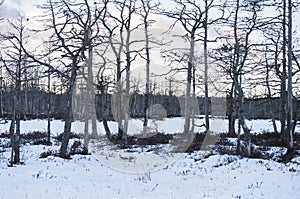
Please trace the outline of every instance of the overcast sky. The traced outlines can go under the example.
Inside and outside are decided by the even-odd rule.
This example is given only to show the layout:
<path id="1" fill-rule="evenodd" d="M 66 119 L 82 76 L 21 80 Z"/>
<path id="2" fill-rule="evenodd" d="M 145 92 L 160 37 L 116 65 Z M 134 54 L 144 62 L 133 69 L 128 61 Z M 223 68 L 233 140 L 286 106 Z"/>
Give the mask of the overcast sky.
<path id="1" fill-rule="evenodd" d="M 38 10 L 34 5 L 45 2 L 47 0 L 4 0 L 3 3 L 0 8 L 0 15 L 1 17 L 10 18 L 16 18 L 19 16 L 19 12 L 22 15 L 26 15 L 26 17 L 30 17 L 35 15 L 38 11 Z"/>
<path id="2" fill-rule="evenodd" d="M 0 7 L 0 15 L 1 17 L 10 18 L 15 18 L 19 16 L 18 12 L 19 13 L 22 15 L 24 15 L 29 18 L 37 14 L 39 10 L 35 7 L 35 5 L 44 3 L 47 0 L 0 0 L 0 2 L 3 1 L 3 3 Z M 294 25 L 297 25 L 299 22 L 300 13 L 298 10 L 298 12 L 294 17 Z M 297 30 L 300 32 L 300 28 L 298 24 Z M 162 1 L 165 3 L 167 0 Z"/>
<path id="3" fill-rule="evenodd" d="M 0 0 L 3 3 L 0 7 L 0 17 L 8 18 L 11 19 L 15 18 L 19 18 L 20 15 L 30 19 L 34 16 L 36 16 L 41 12 L 35 5 L 44 3 L 48 0 Z M 156 29 L 163 28 L 164 30 L 170 25 L 170 21 L 166 20 L 165 19 L 160 17 L 159 19 L 156 19 L 157 23 L 152 28 Z M 293 24 L 297 31 L 298 37 L 300 37 L 300 28 L 299 24 L 300 12 L 299 10 L 296 15 L 295 13 Z M 169 1 L 167 0 L 163 0 L 164 6 L 169 5 Z M 30 25 L 35 25 L 34 21 L 36 20 L 30 20 Z M 180 29 L 175 29 L 175 31 L 177 31 L 182 32 L 181 27 L 177 27 Z M 274 13 L 269 12 L 265 13 L 272 16 L 273 14 Z M 215 36 L 212 31 L 210 33 L 211 36 Z"/>
<path id="4" fill-rule="evenodd" d="M 8 18 L 10 19 L 17 18 L 19 17 L 19 13 L 27 18 L 31 19 L 34 16 L 38 15 L 40 11 L 35 7 L 35 5 L 44 3 L 47 1 L 45 0 L 4 0 L 4 1 L 2 5 L 0 7 L 0 17 Z M 297 26 L 297 32 L 299 38 L 300 36 L 300 26 L 299 21 L 300 17 L 300 13 L 298 10 L 298 12 L 294 17 L 294 26 Z M 168 25 L 166 25 L 167 23 L 163 18 L 163 21 L 160 17 L 160 19 L 156 25 L 155 29 L 159 29 L 161 28 L 165 30 L 166 29 Z M 166 71 L 162 71 L 162 69 L 160 65 L 161 64 L 161 60 L 159 59 L 156 61 L 160 64 L 157 64 L 158 68 L 160 69 L 157 69 L 163 73 Z M 161 0 L 165 3 L 169 2 L 167 1 L 169 0 Z M 155 65 L 155 59 L 153 63 L 152 61 L 152 65 Z M 0 0 L 0 2 L 3 1 L 3 0 Z M 32 20 L 31 23 L 32 25 Z M 34 37 L 36 36 L 35 34 Z"/>

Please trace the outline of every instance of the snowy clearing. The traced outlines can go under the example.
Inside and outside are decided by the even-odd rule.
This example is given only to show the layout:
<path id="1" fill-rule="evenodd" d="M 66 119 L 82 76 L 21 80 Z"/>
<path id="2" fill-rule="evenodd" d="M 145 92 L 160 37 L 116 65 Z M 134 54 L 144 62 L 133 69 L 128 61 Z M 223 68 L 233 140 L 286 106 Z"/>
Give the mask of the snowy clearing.
<path id="1" fill-rule="evenodd" d="M 92 156 L 82 156 L 78 155 L 72 156 L 72 160 L 66 160 L 51 156 L 47 158 L 43 159 L 38 158 L 41 152 L 50 149 L 57 149 L 57 147 L 35 146 L 22 146 L 22 160 L 25 160 L 25 165 L 14 166 L 13 168 L 7 167 L 9 154 L 9 151 L 0 154 L 0 177 L 1 185 L 0 194 L 1 198 L 113 198 L 223 198 L 298 198 L 300 193 L 300 159 L 293 159 L 294 163 L 282 164 L 267 160 L 240 158 L 236 156 L 222 155 L 213 155 L 206 159 L 195 161 L 194 158 L 200 155 L 195 153 L 190 155 L 184 154 L 175 162 L 155 172 L 136 173 L 122 172 L 105 166 Z"/>
<path id="2" fill-rule="evenodd" d="M 184 122 L 183 118 L 177 118 L 166 118 L 162 120 L 149 120 L 150 129 L 153 131 L 158 131 L 164 133 L 178 133 L 183 131 Z M 36 119 L 32 120 L 21 121 L 21 133 L 27 133 L 37 131 L 47 132 L 47 120 Z M 247 124 L 251 130 L 252 133 L 256 133 L 273 132 L 273 128 L 271 120 L 266 120 L 259 119 L 255 120 L 248 120 Z M 215 118 L 212 118 L 210 121 L 211 130 L 218 133 L 222 133 L 227 132 L 228 120 Z M 142 131 L 142 126 L 143 122 L 142 119 L 131 119 L 129 122 L 129 134 L 131 135 L 140 134 Z M 60 120 L 51 120 L 51 130 L 53 137 L 63 132 L 64 121 Z M 78 133 L 82 133 L 84 128 L 84 122 L 78 121 L 74 121 L 72 124 L 72 131 Z M 8 132 L 10 121 L 6 122 L 3 119 L 0 124 L 0 133 Z M 98 134 L 103 135 L 105 134 L 105 131 L 102 122 L 98 122 L 97 125 Z M 117 126 L 116 122 L 108 122 L 112 132 L 117 131 Z M 200 116 L 201 119 L 196 119 L 196 124 L 200 125 L 205 123 L 203 116 Z M 195 132 L 205 132 L 205 127 L 195 127 Z M 276 120 L 277 127 L 280 132 L 280 122 Z M 298 124 L 295 131 L 298 132 L 300 131 L 300 125 Z"/>
<path id="3" fill-rule="evenodd" d="M 8 167 L 10 158 L 11 148 L 0 148 L 0 179 L 1 185 L 0 198 L 115 198 L 290 198 L 299 198 L 300 192 L 300 157 L 295 157 L 291 162 L 284 164 L 269 160 L 241 158 L 240 156 L 214 154 L 207 157 L 208 151 L 197 151 L 190 154 L 186 153 L 173 153 L 167 150 L 172 146 L 169 144 L 144 147 L 139 147 L 132 149 L 114 149 L 113 145 L 104 144 L 100 150 L 94 149 L 91 155 L 72 155 L 70 161 L 52 156 L 45 158 L 39 158 L 42 152 L 55 151 L 60 148 L 57 144 L 52 146 L 37 145 L 33 146 L 26 144 L 21 146 L 21 160 L 25 164 Z M 177 133 L 182 127 L 182 118 L 167 118 L 154 127 L 165 133 Z M 35 131 L 46 131 L 46 120 L 30 120 L 21 122 L 22 133 L 29 133 Z M 253 120 L 247 122 L 251 123 L 253 133 L 262 133 L 272 131 L 270 120 Z M 52 120 L 52 136 L 62 133 L 63 122 L 58 120 Z M 133 119 L 130 124 L 131 134 L 137 134 L 142 122 L 138 119 Z M 220 119 L 213 119 L 211 124 L 225 132 L 227 123 Z M 81 133 L 83 122 L 75 121 L 72 127 L 73 131 Z M 282 153 L 282 147 L 270 147 L 268 152 Z M 10 123 L 0 124 L 0 132 L 7 132 Z M 102 123 L 98 122 L 99 134 L 104 134 Z M 1 138 L 0 143 L 9 143 L 9 139 Z M 236 138 L 227 138 L 230 143 L 236 142 Z M 115 123 L 109 122 L 110 126 L 114 127 Z M 72 138 L 70 145 L 77 140 Z"/>

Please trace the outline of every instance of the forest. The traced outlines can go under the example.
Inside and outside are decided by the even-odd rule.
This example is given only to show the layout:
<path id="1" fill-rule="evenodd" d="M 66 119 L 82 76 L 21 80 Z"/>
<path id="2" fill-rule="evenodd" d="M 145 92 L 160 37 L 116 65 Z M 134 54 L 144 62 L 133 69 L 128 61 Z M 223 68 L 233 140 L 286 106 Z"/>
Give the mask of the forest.
<path id="1" fill-rule="evenodd" d="M 136 180 L 143 183 L 151 181 L 151 168 L 165 166 L 175 157 L 179 158 L 178 168 L 183 169 L 180 162 L 194 160 L 192 170 L 197 173 L 198 164 L 220 157 L 212 168 L 226 166 L 246 158 L 263 161 L 273 161 L 277 164 L 288 164 L 288 168 L 299 180 L 300 128 L 300 86 L 300 37 L 299 16 L 300 2 L 296 0 L 117 0 L 39 0 L 28 4 L 17 1 L 0 0 L 0 158 L 5 156 L 8 167 L 14 167 L 31 161 L 28 150 L 38 151 L 39 157 L 50 162 L 54 159 L 65 165 L 92 156 L 109 167 L 130 172 L 140 172 L 139 168 L 149 168 Z M 147 158 L 151 162 L 145 166 L 142 158 Z M 159 184 L 153 184 L 152 191 L 159 189 Z M 250 188 L 263 186 L 258 181 Z M 230 197 L 240 198 L 249 192 L 244 192 L 240 195 Z M 182 160 L 177 154 L 186 154 Z M 186 169 L 181 175 L 190 175 Z M 120 188 L 125 195 L 132 194 Z M 39 172 L 34 178 L 44 174 Z M 103 198 L 98 195 L 92 198 Z"/>

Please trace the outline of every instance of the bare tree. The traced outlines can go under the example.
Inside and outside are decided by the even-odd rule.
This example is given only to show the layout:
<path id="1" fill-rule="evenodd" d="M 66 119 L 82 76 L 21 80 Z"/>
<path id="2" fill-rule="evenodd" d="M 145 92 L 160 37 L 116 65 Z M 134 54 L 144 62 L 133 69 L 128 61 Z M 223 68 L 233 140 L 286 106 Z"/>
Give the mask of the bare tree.
<path id="1" fill-rule="evenodd" d="M 268 67 L 274 70 L 276 75 L 280 82 L 280 85 L 276 85 L 280 90 L 280 112 L 281 132 L 281 136 L 284 143 L 290 150 L 288 150 L 288 153 L 292 151 L 293 145 L 293 123 L 292 121 L 294 116 L 295 110 L 293 110 L 293 87 L 292 78 L 296 75 L 298 71 L 293 68 L 293 59 L 297 66 L 297 60 L 293 56 L 293 50 L 291 45 L 292 41 L 292 22 L 289 21 L 291 20 L 292 6 L 285 0 L 280 5 L 274 4 L 273 7 L 279 11 L 280 15 L 277 19 L 273 20 L 271 24 L 264 30 L 264 35 L 267 39 L 268 43 L 267 45 L 269 49 L 266 53 L 273 55 L 273 60 L 270 56 L 266 58 Z M 287 11 L 287 5 L 288 7 L 288 14 Z"/>
<path id="2" fill-rule="evenodd" d="M 229 98 L 233 97 L 233 103 L 231 100 L 228 108 L 232 108 L 236 109 L 239 126 L 238 124 L 238 144 L 237 149 L 239 154 L 240 150 L 240 138 L 241 130 L 243 129 L 245 136 L 245 151 L 248 156 L 251 154 L 250 146 L 251 142 L 250 130 L 246 124 L 246 116 L 244 106 L 244 96 L 245 74 L 247 74 L 246 68 L 253 64 L 254 56 L 253 51 L 257 48 L 258 44 L 251 40 L 253 34 L 265 25 L 262 21 L 259 14 L 264 8 L 264 4 L 257 1 L 246 2 L 238 0 L 228 7 L 232 10 L 232 18 L 225 21 L 225 23 L 231 26 L 233 30 L 232 32 L 229 31 L 228 35 L 224 37 L 225 41 L 229 41 L 229 45 L 225 44 L 221 49 L 221 52 L 225 52 L 229 57 L 219 57 L 218 59 L 224 63 L 228 62 L 231 67 L 224 67 L 225 71 L 229 72 L 232 80 Z M 233 128 L 235 118 L 231 110 L 229 119 L 230 121 L 229 132 L 234 135 Z"/>
<path id="3" fill-rule="evenodd" d="M 214 19 L 209 18 L 208 11 L 212 9 L 217 8 L 219 6 L 214 4 L 214 1 L 204 1 L 204 6 L 199 2 L 192 1 L 188 0 L 173 0 L 177 7 L 175 11 L 163 11 L 162 13 L 171 18 L 175 19 L 175 23 L 171 25 L 170 29 L 174 28 L 178 22 L 185 31 L 185 33 L 181 35 L 177 35 L 178 37 L 183 39 L 187 42 L 189 46 L 187 54 L 187 67 L 185 68 L 187 72 L 186 82 L 186 86 L 185 111 L 185 117 L 184 132 L 190 132 L 190 123 L 191 115 L 192 111 L 190 105 L 194 103 L 191 103 L 192 85 L 192 80 L 195 79 L 195 71 L 196 73 L 195 64 L 196 66 L 195 52 L 197 43 L 204 42 L 204 60 L 205 64 L 204 68 L 205 74 L 205 81 L 204 85 L 205 95 L 206 100 L 205 101 L 206 106 L 205 107 L 205 122 L 206 130 L 209 131 L 209 122 L 208 91 L 208 74 L 207 51 L 207 43 L 210 42 L 208 38 L 208 30 L 209 26 L 215 23 L 219 20 L 224 17 L 224 12 L 220 11 L 220 16 Z M 183 57 L 177 59 L 181 62 L 186 60 Z"/>
<path id="4" fill-rule="evenodd" d="M 155 21 L 150 19 L 149 20 L 149 15 L 155 11 L 156 11 L 159 6 L 159 4 L 155 4 L 153 5 L 151 4 L 151 0 L 141 0 L 142 7 L 141 10 L 141 14 L 144 26 L 145 42 L 145 56 L 147 57 L 141 56 L 145 59 L 146 63 L 146 83 L 145 87 L 144 108 L 144 117 L 143 128 L 143 132 L 147 132 L 147 128 L 149 115 L 149 111 L 148 110 L 150 106 L 150 62 L 151 64 L 150 52 L 151 46 L 150 48 L 151 40 L 151 36 L 150 31 L 149 29 L 151 25 L 155 23 Z"/>
<path id="5" fill-rule="evenodd" d="M 26 57 L 22 47 L 26 45 L 28 36 L 25 35 L 26 29 L 26 23 L 27 19 L 22 16 L 16 21 L 7 21 L 12 30 L 10 32 L 1 34 L 2 39 L 7 43 L 5 54 L 1 58 L 3 62 L 8 74 L 11 78 L 13 82 L 14 86 L 14 93 L 12 101 L 13 103 L 13 111 L 11 119 L 10 132 L 11 136 L 12 150 L 11 164 L 20 164 L 20 131 L 21 109 L 21 89 L 22 83 L 25 80 L 24 75 L 25 75 L 27 66 L 24 65 Z"/>
<path id="6" fill-rule="evenodd" d="M 243 84 L 244 84 L 243 80 L 247 70 L 245 70 L 246 65 L 254 64 L 254 65 L 258 71 L 258 68 L 253 60 L 255 60 L 254 52 L 259 48 L 260 44 L 251 41 L 251 36 L 256 32 L 260 30 L 268 24 L 268 20 L 272 20 L 274 18 L 267 18 L 261 17 L 260 13 L 264 10 L 265 6 L 264 2 L 255 1 L 249 2 L 241 2 L 237 1 L 236 6 L 235 18 L 234 23 L 234 38 L 235 48 L 234 46 L 235 58 L 234 70 L 235 92 L 237 97 L 238 105 L 238 118 L 239 126 L 238 137 L 240 138 L 240 128 L 242 128 L 244 132 L 246 153 L 249 157 L 251 154 L 251 137 L 250 130 L 246 124 L 245 119 L 245 113 L 243 101 L 244 95 Z M 249 15 L 246 17 L 241 16 L 243 15 L 239 15 L 239 10 L 247 15 Z M 240 151 L 240 142 L 238 138 L 238 143 L 237 150 Z"/>
<path id="7" fill-rule="evenodd" d="M 266 70 L 266 81 L 267 93 L 267 97 L 270 109 L 271 109 L 271 117 L 273 128 L 275 133 L 278 133 L 278 131 L 275 118 L 275 108 L 272 102 L 273 99 L 272 98 L 271 83 L 271 77 L 270 77 L 272 73 L 271 72 L 272 68 L 273 68 L 271 64 L 270 65 L 268 60 L 267 53 L 268 50 L 266 46 L 265 55 L 265 62 L 266 62 L 265 66 Z M 275 62 L 277 62 L 277 58 L 278 52 L 275 52 Z M 277 47 L 276 50 L 277 51 L 278 51 Z"/>
<path id="8" fill-rule="evenodd" d="M 265 40 L 264 58 L 266 73 L 267 71 L 266 77 L 267 97 L 269 100 L 270 107 L 272 102 L 272 96 L 280 95 L 280 115 L 281 129 L 281 133 L 283 140 L 286 123 L 286 111 L 285 109 L 287 100 L 286 99 L 286 73 L 285 54 L 286 50 L 283 46 L 283 42 L 285 42 L 283 38 L 285 29 L 285 23 L 282 23 L 283 19 L 282 13 L 279 13 L 277 17 L 272 20 L 262 29 Z M 275 121 L 274 110 L 271 116 L 274 118 L 273 121 L 274 130 L 277 131 L 277 127 Z M 281 55 L 284 59 L 279 59 Z M 272 75 L 274 80 L 270 80 Z M 271 5 L 274 6 L 276 9 L 276 5 Z M 270 87 L 272 83 L 272 88 Z M 274 73 L 274 75 L 271 74 Z"/>
<path id="9" fill-rule="evenodd" d="M 104 27 L 108 34 L 107 39 L 115 59 L 116 71 L 116 94 L 113 107 L 114 117 L 117 121 L 118 125 L 118 134 L 117 138 L 122 139 L 127 143 L 127 135 L 129 116 L 129 105 L 130 83 L 130 79 L 131 67 L 132 63 L 136 58 L 138 54 L 143 49 L 133 49 L 133 45 L 144 40 L 133 40 L 132 37 L 133 32 L 139 28 L 143 24 L 135 24 L 133 20 L 133 16 L 135 15 L 137 8 L 135 1 L 130 1 L 122 0 L 120 1 L 113 1 L 106 7 L 105 12 L 102 19 L 102 23 Z M 123 86 L 122 77 L 124 77 L 124 73 L 125 71 L 125 89 Z M 108 10 L 109 6 L 113 6 L 114 12 L 111 12 Z M 122 62 L 125 62 L 124 67 L 122 67 Z"/>
<path id="10" fill-rule="evenodd" d="M 204 26 L 204 18 L 205 10 L 202 10 L 201 6 L 196 4 L 194 1 L 186 0 L 184 1 L 174 0 L 177 6 L 176 11 L 163 11 L 163 14 L 171 18 L 175 19 L 175 23 L 170 27 L 173 28 L 178 22 L 183 27 L 186 32 L 186 34 L 178 36 L 183 38 L 187 41 L 189 45 L 187 62 L 188 62 L 186 69 L 187 70 L 186 85 L 185 105 L 184 106 L 185 114 L 184 132 L 186 133 L 190 132 L 190 128 L 191 108 L 190 106 L 191 102 L 191 97 L 192 73 L 193 69 L 195 66 L 195 47 L 197 42 L 201 40 L 198 35 L 201 35 L 201 30 Z"/>
<path id="11" fill-rule="evenodd" d="M 124 39 L 123 35 L 124 23 L 121 23 L 116 25 L 112 25 L 110 22 L 110 13 L 108 10 L 108 1 L 104 1 L 105 5 L 106 4 L 104 13 L 103 17 L 101 21 L 105 28 L 108 33 L 108 34 L 107 38 L 111 48 L 115 57 L 116 71 L 116 87 L 117 93 L 114 106 L 115 113 L 114 116 L 117 121 L 118 125 L 118 137 L 119 139 L 123 137 L 124 131 L 123 133 L 122 123 L 123 115 L 121 109 L 122 111 L 121 97 L 122 69 L 121 65 L 122 61 L 122 51 L 124 47 Z M 118 28 L 119 28 L 119 33 L 120 41 L 116 42 L 115 40 L 114 42 L 114 37 Z M 122 15 L 124 11 L 124 7 L 120 12 L 121 12 L 121 18 L 122 20 Z M 114 18 L 116 18 L 116 21 L 120 20 L 116 17 L 113 17 Z"/>
<path id="12" fill-rule="evenodd" d="M 235 44 L 234 48 L 235 60 L 234 65 L 233 76 L 235 84 L 235 94 L 237 94 L 239 113 L 238 117 L 239 119 L 238 144 L 237 149 L 239 153 L 240 147 L 240 127 L 242 127 L 244 131 L 247 146 L 247 154 L 250 156 L 251 151 L 250 150 L 251 137 L 250 136 L 250 131 L 245 122 L 245 117 L 244 113 L 243 104 L 244 92 L 242 88 L 242 71 L 244 66 L 247 59 L 247 56 L 249 52 L 249 37 L 253 30 L 255 26 L 256 20 L 256 12 L 255 7 L 252 17 L 253 22 L 249 28 L 250 29 L 246 30 L 245 41 L 244 39 L 245 44 L 241 47 L 240 39 L 238 33 L 238 20 L 240 8 L 240 2 L 241 1 L 237 0 L 235 9 L 236 9 L 234 20 L 234 44 Z M 242 50 L 243 47 L 244 53 Z"/>
<path id="13" fill-rule="evenodd" d="M 46 72 L 47 74 L 47 87 L 48 95 L 47 102 L 48 100 L 47 109 L 47 142 L 50 147 L 51 143 L 51 70 L 48 69 Z M 49 42 L 47 42 L 46 50 L 47 48 L 49 52 L 47 59 L 49 65 L 51 65 L 51 60 L 52 62 L 51 55 L 51 38 L 50 38 Z"/>
<path id="14" fill-rule="evenodd" d="M 107 118 L 109 114 L 109 102 L 108 95 L 109 97 L 108 90 L 110 85 L 113 84 L 113 80 L 110 75 L 105 74 L 106 70 L 109 70 L 108 65 L 108 61 L 105 56 L 106 50 L 107 52 L 107 47 L 100 53 L 96 52 L 99 57 L 100 57 L 102 62 L 101 62 L 96 65 L 99 65 L 97 74 L 96 87 L 99 92 L 100 90 L 101 98 L 99 106 L 101 110 L 100 116 L 101 116 L 106 134 L 107 138 L 110 140 L 112 139 L 112 134 L 108 125 Z"/>
<path id="15" fill-rule="evenodd" d="M 224 74 L 223 78 L 222 83 L 224 87 L 223 92 L 225 89 L 226 93 L 227 103 L 226 113 L 227 111 L 226 115 L 228 118 L 228 132 L 229 136 L 236 136 L 235 126 L 235 122 L 237 117 L 236 102 L 236 100 L 234 100 L 234 94 L 235 82 L 233 77 L 234 61 L 235 56 L 234 55 L 234 48 L 232 45 L 232 43 L 229 38 L 224 38 L 224 43 L 219 47 L 211 50 L 209 54 L 209 56 L 212 60 L 220 74 Z M 221 89 L 220 92 L 222 92 Z"/>
<path id="16" fill-rule="evenodd" d="M 40 59 L 48 54 L 48 53 L 39 56 L 34 56 L 33 54 L 26 51 L 28 57 L 32 59 L 36 62 L 49 68 L 53 72 L 64 78 L 67 83 L 65 117 L 65 123 L 62 144 L 60 148 L 60 155 L 63 157 L 68 157 L 68 145 L 73 117 L 72 108 L 73 94 L 75 90 L 76 82 L 78 71 L 86 62 L 83 56 L 83 52 L 89 47 L 92 41 L 99 38 L 100 29 L 97 22 L 102 15 L 103 9 L 99 8 L 99 10 L 94 3 L 94 14 L 91 14 L 92 10 L 92 7 L 87 0 L 83 0 L 83 2 L 73 2 L 65 0 L 55 1 L 49 0 L 47 4 L 38 7 L 49 12 L 41 20 L 46 25 L 44 30 L 54 32 L 52 44 L 55 47 L 51 50 L 59 53 L 60 59 L 56 58 L 60 62 L 63 67 L 58 68 L 43 61 Z M 87 35 L 91 34 L 91 36 Z"/>

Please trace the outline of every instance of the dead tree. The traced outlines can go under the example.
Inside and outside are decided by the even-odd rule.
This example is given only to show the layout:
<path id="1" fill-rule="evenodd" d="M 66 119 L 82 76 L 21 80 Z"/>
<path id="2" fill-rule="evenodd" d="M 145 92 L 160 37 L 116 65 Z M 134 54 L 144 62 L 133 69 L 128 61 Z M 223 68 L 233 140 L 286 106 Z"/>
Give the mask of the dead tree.
<path id="1" fill-rule="evenodd" d="M 113 112 L 114 118 L 118 124 L 118 134 L 117 139 L 121 139 L 127 142 L 127 135 L 129 116 L 129 98 L 131 85 L 130 84 L 131 67 L 132 63 L 136 58 L 138 54 L 143 49 L 133 49 L 133 45 L 139 42 L 141 42 L 144 40 L 136 40 L 132 39 L 132 33 L 139 28 L 143 24 L 134 24 L 133 18 L 136 13 L 137 7 L 135 1 L 130 1 L 123 0 L 119 1 L 113 1 L 109 3 L 106 7 L 105 12 L 101 21 L 107 33 L 107 41 L 110 45 L 110 50 L 111 50 L 115 60 L 116 74 L 116 94 L 114 97 Z M 109 11 L 109 6 L 113 6 L 116 12 Z M 123 86 L 123 79 L 125 79 L 125 86 Z"/>
<path id="2" fill-rule="evenodd" d="M 218 61 L 224 64 L 228 63 L 227 66 L 222 69 L 229 74 L 232 80 L 229 93 L 229 97 L 231 100 L 229 106 L 230 109 L 234 108 L 235 111 L 230 110 L 229 119 L 229 133 L 234 134 L 234 128 L 235 114 L 238 121 L 238 141 L 237 152 L 240 153 L 240 146 L 241 130 L 244 130 L 245 144 L 245 152 L 249 157 L 251 153 L 251 139 L 250 130 L 246 124 L 246 117 L 244 105 L 244 81 L 246 73 L 246 67 L 252 65 L 254 61 L 253 58 L 253 50 L 257 48 L 257 44 L 251 40 L 253 32 L 260 30 L 259 29 L 265 25 L 259 15 L 259 14 L 263 9 L 263 2 L 261 5 L 259 1 L 245 2 L 237 0 L 235 3 L 226 5 L 232 15 L 228 20 L 224 21 L 224 25 L 228 25 L 232 31 L 228 30 L 222 38 L 227 42 L 216 52 L 220 53 L 217 57 Z M 225 57 L 222 57 L 222 52 L 225 53 Z M 236 111 L 236 114 L 232 113 Z"/>
<path id="3" fill-rule="evenodd" d="M 141 15 L 144 27 L 145 43 L 145 57 L 143 54 L 142 57 L 146 62 L 146 83 L 145 87 L 144 106 L 144 113 L 143 132 L 147 132 L 148 120 L 149 116 L 150 98 L 150 67 L 151 59 L 150 57 L 151 43 L 153 43 L 153 39 L 151 38 L 150 27 L 157 21 L 149 19 L 150 17 L 151 12 L 154 13 L 158 8 L 160 4 L 159 3 L 155 4 L 152 5 L 151 0 L 141 0 L 141 8 L 140 15 Z"/>
<path id="4" fill-rule="evenodd" d="M 210 54 L 209 52 L 209 56 L 213 61 L 213 62 L 216 66 L 218 72 L 223 75 L 222 80 L 222 84 L 224 85 L 224 89 L 220 90 L 220 92 L 224 91 L 225 89 L 227 101 L 226 114 L 226 115 L 228 119 L 228 134 L 233 137 L 236 136 L 235 125 L 235 121 L 237 117 L 236 102 L 234 99 L 234 93 L 235 83 L 233 73 L 235 57 L 234 54 L 234 48 L 229 38 L 228 39 L 224 38 L 224 42 L 221 46 L 211 50 Z"/>
<path id="5" fill-rule="evenodd" d="M 199 36 L 201 30 L 204 26 L 204 18 L 205 10 L 203 10 L 201 6 L 192 1 L 187 0 L 185 1 L 180 1 L 174 0 L 177 6 L 176 11 L 168 11 L 164 10 L 162 13 L 167 16 L 175 20 L 174 24 L 170 27 L 173 28 L 178 22 L 182 26 L 186 33 L 182 35 L 177 36 L 184 38 L 188 43 L 189 47 L 187 51 L 187 57 L 186 59 L 187 63 L 186 72 L 187 70 L 186 83 L 186 90 L 184 106 L 185 113 L 184 114 L 185 118 L 184 129 L 184 133 L 190 133 L 191 106 L 190 108 L 191 100 L 191 90 L 193 74 L 193 70 L 195 66 L 195 49 L 196 43 L 200 41 Z M 181 59 L 182 61 L 185 59 Z"/>
<path id="6" fill-rule="evenodd" d="M 280 5 L 275 4 L 273 5 L 274 9 L 278 10 L 279 16 L 272 21 L 267 27 L 264 31 L 264 35 L 268 41 L 267 45 L 269 49 L 268 54 L 272 54 L 265 59 L 269 61 L 268 65 L 273 70 L 280 82 L 279 86 L 280 90 L 280 113 L 281 133 L 281 137 L 284 145 L 289 149 L 288 152 L 292 151 L 293 145 L 293 112 L 295 112 L 293 109 L 293 85 L 292 81 L 298 70 L 293 69 L 293 59 L 297 66 L 297 62 L 295 58 L 293 58 L 293 50 L 291 45 L 292 41 L 292 24 L 291 20 L 292 6 L 289 1 L 284 0 Z M 273 59 L 269 57 L 273 55 Z"/>
<path id="7" fill-rule="evenodd" d="M 26 34 L 26 22 L 29 20 L 21 16 L 20 16 L 18 20 L 14 21 L 9 20 L 8 23 L 12 30 L 11 32 L 1 34 L 1 37 L 5 43 L 5 54 L 3 54 L 1 58 L 7 72 L 11 79 L 14 86 L 13 95 L 13 99 L 11 99 L 13 103 L 13 110 L 11 118 L 10 132 L 11 136 L 12 150 L 11 164 L 20 164 L 20 144 L 21 134 L 20 130 L 21 112 L 21 100 L 22 84 L 25 80 L 24 76 L 26 72 L 27 67 L 25 63 L 26 56 L 22 47 L 26 45 L 28 37 Z"/>
<path id="8" fill-rule="evenodd" d="M 205 81 L 204 86 L 206 101 L 205 99 L 206 108 L 205 106 L 206 122 L 205 126 L 208 132 L 209 131 L 209 127 L 208 86 L 208 74 L 207 51 L 207 43 L 210 42 L 208 38 L 208 27 L 224 17 L 224 12 L 221 11 L 219 17 L 213 19 L 209 18 L 208 11 L 214 9 L 218 9 L 218 5 L 214 4 L 214 1 L 205 1 L 201 3 L 189 0 L 179 1 L 181 0 L 172 0 L 176 5 L 176 11 L 172 11 L 164 10 L 161 13 L 176 21 L 171 25 L 170 30 L 172 30 L 178 23 L 183 28 L 185 32 L 181 35 L 176 36 L 185 40 L 189 46 L 187 49 L 177 48 L 178 51 L 182 50 L 186 52 L 186 58 L 182 57 L 176 59 L 182 62 L 187 62 L 187 67 L 184 68 L 187 72 L 186 81 L 186 90 L 184 106 L 185 114 L 184 132 L 186 133 L 190 132 L 191 113 L 192 115 L 193 111 L 191 108 L 191 104 L 193 104 L 191 100 L 192 88 L 192 82 L 195 78 L 196 66 L 196 57 L 195 55 L 196 47 L 199 42 L 203 42 L 204 46 L 205 72 Z"/>
<path id="9" fill-rule="evenodd" d="M 246 124 L 245 118 L 244 105 L 243 101 L 244 99 L 243 81 L 243 77 L 246 65 L 248 62 L 248 66 L 251 62 L 251 50 L 257 45 L 251 42 L 250 38 L 254 31 L 260 28 L 264 25 L 260 20 L 259 16 L 259 12 L 262 11 L 263 5 L 260 5 L 258 1 L 251 2 L 247 3 L 243 3 L 238 0 L 236 3 L 234 19 L 233 23 L 234 35 L 234 53 L 235 57 L 234 61 L 233 76 L 235 87 L 235 95 L 238 102 L 238 120 L 239 124 L 238 135 L 238 144 L 237 149 L 240 153 L 240 132 L 242 127 L 244 132 L 245 142 L 245 151 L 248 156 L 252 155 L 251 154 L 251 137 L 250 130 Z M 240 17 L 240 12 L 248 13 L 246 17 Z"/>
<path id="10" fill-rule="evenodd" d="M 102 15 L 104 8 L 96 8 L 97 4 L 90 5 L 88 1 L 84 0 L 80 2 L 72 2 L 64 0 L 56 1 L 49 0 L 48 3 L 39 6 L 39 8 L 46 11 L 46 15 L 41 20 L 44 24 L 45 28 L 37 32 L 44 31 L 54 32 L 52 36 L 53 40 L 51 42 L 53 46 L 52 52 L 57 52 L 58 54 L 55 60 L 59 60 L 60 67 L 55 66 L 41 60 L 41 58 L 46 56 L 48 52 L 38 56 L 26 51 L 28 57 L 36 62 L 49 68 L 54 73 L 56 73 L 67 82 L 65 115 L 65 123 L 62 144 L 60 148 L 60 155 L 63 157 L 68 157 L 68 146 L 73 118 L 73 96 L 76 86 L 76 81 L 79 69 L 87 62 L 82 55 L 85 50 L 89 48 L 91 41 L 98 39 L 100 30 L 97 22 Z M 93 34 L 88 38 L 87 35 L 91 29 Z M 93 12 L 93 15 L 90 13 L 87 16 L 87 12 Z M 87 43 L 87 37 L 89 41 Z"/>

